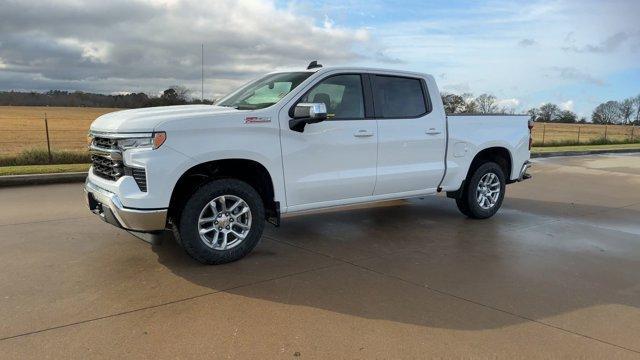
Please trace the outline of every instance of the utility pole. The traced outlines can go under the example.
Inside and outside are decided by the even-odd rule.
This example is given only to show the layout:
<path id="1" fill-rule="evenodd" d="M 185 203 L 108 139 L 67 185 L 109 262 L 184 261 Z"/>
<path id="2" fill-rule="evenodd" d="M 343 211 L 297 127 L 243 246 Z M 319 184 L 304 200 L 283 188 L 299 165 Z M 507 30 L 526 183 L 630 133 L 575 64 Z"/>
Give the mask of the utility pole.
<path id="1" fill-rule="evenodd" d="M 202 42 L 201 47 L 201 102 L 205 101 L 204 100 L 204 45 Z"/>

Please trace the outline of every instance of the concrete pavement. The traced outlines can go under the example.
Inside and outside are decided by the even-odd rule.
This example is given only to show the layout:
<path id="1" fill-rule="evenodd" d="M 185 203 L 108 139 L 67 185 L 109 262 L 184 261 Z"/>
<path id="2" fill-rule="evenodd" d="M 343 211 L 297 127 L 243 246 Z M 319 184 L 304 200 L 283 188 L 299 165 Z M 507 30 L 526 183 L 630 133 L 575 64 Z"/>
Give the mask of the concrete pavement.
<path id="1" fill-rule="evenodd" d="M 249 257 L 232 264 L 210 267 L 196 264 L 172 241 L 154 247 L 100 221 L 85 209 L 80 184 L 67 184 L 0 189 L 0 357 L 5 358 L 324 358 L 527 357 L 640 358 L 640 155 L 600 155 L 582 157 L 537 159 L 532 180 L 509 186 L 503 209 L 492 219 L 477 222 L 460 216 L 451 200 L 440 196 L 285 218 L 281 228 L 267 227 L 263 241 Z"/>

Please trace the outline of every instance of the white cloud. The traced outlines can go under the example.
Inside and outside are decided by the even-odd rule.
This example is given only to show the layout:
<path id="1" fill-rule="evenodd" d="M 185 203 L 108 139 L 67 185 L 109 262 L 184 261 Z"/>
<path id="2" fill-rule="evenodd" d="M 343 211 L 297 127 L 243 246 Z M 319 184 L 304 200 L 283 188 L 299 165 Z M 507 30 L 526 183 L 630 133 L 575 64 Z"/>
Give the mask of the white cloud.
<path id="1" fill-rule="evenodd" d="M 497 99 L 496 104 L 500 107 L 504 107 L 515 110 L 520 106 L 521 102 L 519 99 L 515 98 L 510 98 L 506 99 Z"/>
<path id="2" fill-rule="evenodd" d="M 354 49 L 369 41 L 369 32 L 363 28 L 351 28 L 337 25 L 327 17 L 324 22 L 306 14 L 296 13 L 294 9 L 278 7 L 274 1 L 252 0 L 218 0 L 214 3 L 188 0 L 111 1 L 95 0 L 84 1 L 63 0 L 54 2 L 46 1 L 11 2 L 2 5 L 0 16 L 0 53 L 4 64 L 0 77 L 0 87 L 12 86 L 5 79 L 10 78 L 26 87 L 38 88 L 46 84 L 60 88 L 80 86 L 79 81 L 85 85 L 84 90 L 101 89 L 104 93 L 129 88 L 152 93 L 174 84 L 182 84 L 195 89 L 200 88 L 201 43 L 205 48 L 205 73 L 208 96 L 220 96 L 239 84 L 262 73 L 285 67 L 304 68 L 309 61 L 317 59 L 324 63 L 355 62 L 362 56 Z"/>
<path id="3" fill-rule="evenodd" d="M 446 89 L 452 89 L 458 84 L 469 84 L 470 91 L 476 94 L 488 92 L 500 98 L 518 98 L 522 107 L 545 99 L 570 86 L 582 86 L 598 94 L 598 101 L 605 101 L 607 80 L 611 75 L 639 67 L 637 60 L 640 55 L 640 45 L 633 49 L 630 40 L 616 34 L 638 34 L 640 29 L 636 14 L 640 13 L 640 1 L 573 1 L 535 0 L 525 4 L 498 0 L 459 10 L 442 11 L 421 20 L 394 22 L 381 25 L 372 30 L 372 38 L 385 49 L 385 54 L 404 60 L 409 69 L 437 74 L 446 73 L 447 77 L 439 83 Z M 568 40 L 570 46 L 603 51 L 565 51 Z M 593 105 L 582 101 L 574 106 L 583 112 Z M 618 50 L 619 53 L 605 54 L 604 50 Z M 602 87 L 599 92 L 592 87 Z"/>
<path id="4" fill-rule="evenodd" d="M 559 103 L 561 104 L 559 105 L 562 110 L 568 110 L 572 111 L 574 107 L 574 103 L 573 100 L 568 100 L 564 102 Z"/>
<path id="5" fill-rule="evenodd" d="M 315 59 L 326 65 L 353 64 L 399 68 L 446 75 L 437 79 L 442 90 L 455 92 L 491 93 L 508 105 L 523 108 L 546 100 L 573 99 L 574 110 L 586 113 L 611 94 L 611 77 L 638 67 L 640 48 L 639 1 L 619 0 L 532 0 L 524 3 L 501 0 L 471 3 L 463 7 L 443 3 L 438 5 L 407 4 L 400 6 L 377 0 L 329 0 L 319 3 L 308 0 L 218 0 L 214 2 L 190 0 L 73 0 L 45 1 L 5 1 L 0 12 L 0 88 L 45 90 L 55 88 L 105 92 L 126 91 L 154 93 L 176 83 L 200 90 L 200 44 L 205 44 L 205 97 L 217 97 L 258 74 L 282 68 L 300 68 Z"/>

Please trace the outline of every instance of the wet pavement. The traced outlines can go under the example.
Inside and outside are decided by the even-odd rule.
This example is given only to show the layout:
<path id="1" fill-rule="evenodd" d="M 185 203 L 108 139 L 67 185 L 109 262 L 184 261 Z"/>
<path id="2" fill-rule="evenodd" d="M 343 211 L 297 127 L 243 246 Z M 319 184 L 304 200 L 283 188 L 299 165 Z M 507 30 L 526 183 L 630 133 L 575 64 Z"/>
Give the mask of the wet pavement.
<path id="1" fill-rule="evenodd" d="M 537 159 L 530 181 L 509 186 L 503 209 L 492 219 L 477 222 L 460 216 L 451 200 L 441 196 L 392 202 L 285 218 L 281 228 L 267 227 L 263 240 L 251 255 L 236 263 L 213 267 L 196 264 L 171 240 L 155 247 L 100 221 L 85 209 L 80 184 L 70 184 L 0 189 L 0 358 L 205 358 L 336 358 L 519 357 L 640 358 L 640 155 L 601 155 L 580 157 Z"/>

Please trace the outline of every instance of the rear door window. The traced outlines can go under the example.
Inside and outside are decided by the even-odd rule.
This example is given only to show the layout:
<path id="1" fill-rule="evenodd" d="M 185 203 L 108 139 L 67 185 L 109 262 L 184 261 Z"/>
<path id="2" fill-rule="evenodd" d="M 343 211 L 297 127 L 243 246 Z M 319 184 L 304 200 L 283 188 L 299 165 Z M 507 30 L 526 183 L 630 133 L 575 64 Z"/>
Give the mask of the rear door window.
<path id="1" fill-rule="evenodd" d="M 427 113 L 427 104 L 421 79 L 381 75 L 374 75 L 373 80 L 374 100 L 377 117 L 386 118 L 409 118 L 418 117 Z"/>

